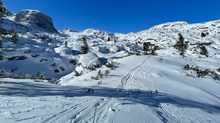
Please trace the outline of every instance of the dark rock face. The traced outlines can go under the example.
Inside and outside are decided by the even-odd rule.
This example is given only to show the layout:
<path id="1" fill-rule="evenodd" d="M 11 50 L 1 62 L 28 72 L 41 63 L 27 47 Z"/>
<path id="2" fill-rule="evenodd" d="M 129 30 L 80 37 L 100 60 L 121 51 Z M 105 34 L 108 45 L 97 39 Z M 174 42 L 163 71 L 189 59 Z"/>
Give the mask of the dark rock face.
<path id="1" fill-rule="evenodd" d="M 52 20 L 51 17 L 40 12 L 35 10 L 24 10 L 16 14 L 15 21 L 18 22 L 23 22 L 31 24 L 31 25 L 34 24 L 39 27 L 47 31 L 52 32 L 58 32 L 56 28 L 55 28 Z"/>
<path id="2" fill-rule="evenodd" d="M 10 11 L 1 3 L 0 4 L 0 17 L 9 16 L 13 16 L 14 14 Z"/>

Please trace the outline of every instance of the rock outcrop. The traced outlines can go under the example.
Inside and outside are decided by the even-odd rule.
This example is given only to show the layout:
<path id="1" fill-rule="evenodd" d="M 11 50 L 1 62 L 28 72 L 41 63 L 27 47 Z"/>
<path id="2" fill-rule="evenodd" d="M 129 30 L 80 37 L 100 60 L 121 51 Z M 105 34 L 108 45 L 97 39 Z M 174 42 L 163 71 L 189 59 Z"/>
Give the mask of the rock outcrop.
<path id="1" fill-rule="evenodd" d="M 55 28 L 53 23 L 52 18 L 45 14 L 39 11 L 35 10 L 22 10 L 22 11 L 16 14 L 15 21 L 21 23 L 26 23 L 31 25 L 35 25 L 47 31 L 52 32 L 58 32 L 56 28 Z"/>

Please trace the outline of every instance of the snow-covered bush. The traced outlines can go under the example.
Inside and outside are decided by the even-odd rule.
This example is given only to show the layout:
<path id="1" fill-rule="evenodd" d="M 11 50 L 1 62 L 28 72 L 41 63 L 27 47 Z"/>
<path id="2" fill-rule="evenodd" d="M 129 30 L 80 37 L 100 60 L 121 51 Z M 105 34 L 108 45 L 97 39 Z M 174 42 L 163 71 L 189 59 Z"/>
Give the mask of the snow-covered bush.
<path id="1" fill-rule="evenodd" d="M 189 64 L 185 65 L 184 68 L 185 70 L 189 70 L 190 68 Z"/>
<path id="2" fill-rule="evenodd" d="M 201 35 L 202 38 L 206 37 L 206 36 L 210 34 L 207 32 L 202 32 Z"/>
<path id="3" fill-rule="evenodd" d="M 42 58 L 38 61 L 43 62 L 47 62 L 49 60 L 46 58 Z"/>
<path id="4" fill-rule="evenodd" d="M 71 64 L 76 65 L 78 61 L 75 59 L 73 59 L 68 62 Z"/>
<path id="5" fill-rule="evenodd" d="M 61 71 L 65 71 L 65 68 L 62 66 L 55 68 L 54 71 L 56 73 L 60 73 Z"/>
<path id="6" fill-rule="evenodd" d="M 215 80 L 220 80 L 220 76 L 216 71 L 215 69 L 214 71 L 210 69 L 204 69 L 200 68 L 197 66 L 191 66 L 188 64 L 184 66 L 184 69 L 188 71 L 191 70 L 189 71 L 194 71 L 196 73 L 197 77 L 203 78 L 206 77 L 210 77 L 214 79 Z M 218 72 L 218 69 L 217 70 Z"/>
<path id="7" fill-rule="evenodd" d="M 91 78 L 95 80 L 97 80 L 102 79 L 104 75 L 100 69 L 99 71 L 98 71 L 96 76 L 92 76 Z"/>
<path id="8" fill-rule="evenodd" d="M 43 34 L 38 34 L 38 33 L 33 36 L 37 39 L 39 39 L 48 43 L 54 43 L 54 39 L 47 35 Z"/>
<path id="9" fill-rule="evenodd" d="M 206 47 L 205 46 L 201 46 L 200 49 L 200 54 L 202 55 L 206 55 L 204 56 L 208 57 L 208 51 Z"/>
<path id="10" fill-rule="evenodd" d="M 57 68 L 55 68 L 54 71 L 54 73 L 59 73 L 61 71 Z"/>
<path id="11" fill-rule="evenodd" d="M 9 78 L 20 79 L 30 79 L 30 76 L 28 74 L 16 73 L 15 74 L 11 74 L 8 76 Z"/>
<path id="12" fill-rule="evenodd" d="M 77 71 L 75 71 L 75 76 L 77 77 L 82 75 L 82 73 L 80 73 Z"/>
<path id="13" fill-rule="evenodd" d="M 118 68 L 119 63 L 112 61 L 108 63 L 107 62 L 106 67 L 107 67 L 113 70 L 116 68 Z"/>
<path id="14" fill-rule="evenodd" d="M 156 51 L 159 50 L 159 46 L 154 46 L 152 50 L 151 55 L 157 55 Z"/>
<path id="15" fill-rule="evenodd" d="M 34 76 L 32 77 L 33 79 L 42 80 L 46 79 L 46 77 L 44 73 L 43 72 L 39 72 Z"/>
<path id="16" fill-rule="evenodd" d="M 154 44 L 150 42 L 144 42 L 143 45 L 143 51 L 145 55 L 149 55 L 149 54 L 154 55 L 158 54 L 156 52 L 156 50 L 159 50 L 159 46 L 157 46 Z M 140 42 L 139 42 L 139 43 L 143 44 Z"/>
<path id="17" fill-rule="evenodd" d="M 54 73 L 59 73 L 66 70 L 65 69 L 63 66 L 59 66 L 61 67 L 58 67 L 54 69 Z"/>
<path id="18" fill-rule="evenodd" d="M 109 73 L 110 75 L 110 70 L 105 70 L 104 76 L 105 75 L 106 77 Z"/>

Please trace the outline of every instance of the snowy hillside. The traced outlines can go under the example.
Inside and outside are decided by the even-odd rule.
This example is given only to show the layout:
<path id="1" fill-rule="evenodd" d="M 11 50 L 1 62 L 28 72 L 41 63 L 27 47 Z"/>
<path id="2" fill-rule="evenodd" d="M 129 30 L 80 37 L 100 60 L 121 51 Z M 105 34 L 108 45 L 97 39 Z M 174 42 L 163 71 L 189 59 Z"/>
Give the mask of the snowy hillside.
<path id="1" fill-rule="evenodd" d="M 0 75 L 0 121 L 6 123 L 18 122 L 25 123 L 35 122 L 40 123 L 51 123 L 55 122 L 62 123 L 138 123 L 198 123 L 202 122 L 207 123 L 220 123 L 220 117 L 220 20 L 213 21 L 204 23 L 192 24 L 185 22 L 171 22 L 155 26 L 147 30 L 134 33 L 125 34 L 113 33 L 92 29 L 88 29 L 80 32 L 71 30 L 71 29 L 59 31 L 54 27 L 51 17 L 43 13 L 36 10 L 23 10 L 17 14 L 13 14 L 8 10 L 4 6 L 0 5 Z"/>

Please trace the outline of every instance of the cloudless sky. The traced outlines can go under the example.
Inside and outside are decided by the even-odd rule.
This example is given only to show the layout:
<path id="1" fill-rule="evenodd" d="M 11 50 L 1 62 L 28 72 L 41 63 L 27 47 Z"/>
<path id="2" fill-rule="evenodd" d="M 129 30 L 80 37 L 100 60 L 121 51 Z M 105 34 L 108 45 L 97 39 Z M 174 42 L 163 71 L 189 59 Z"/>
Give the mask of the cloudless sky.
<path id="1" fill-rule="evenodd" d="M 56 27 L 60 30 L 67 28 L 75 29 L 80 31 L 89 28 L 93 28 L 113 32 L 119 32 L 124 33 L 141 31 L 151 27 L 155 25 L 167 22 L 178 21 L 186 21 L 190 23 L 194 23 L 220 19 L 220 0 L 4 0 L 5 5 L 13 12 L 16 13 L 24 9 L 34 9 L 39 10 L 48 15 L 52 17 L 53 20 Z"/>

